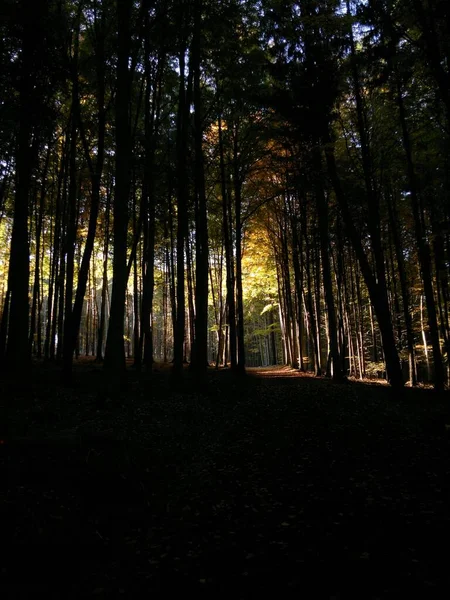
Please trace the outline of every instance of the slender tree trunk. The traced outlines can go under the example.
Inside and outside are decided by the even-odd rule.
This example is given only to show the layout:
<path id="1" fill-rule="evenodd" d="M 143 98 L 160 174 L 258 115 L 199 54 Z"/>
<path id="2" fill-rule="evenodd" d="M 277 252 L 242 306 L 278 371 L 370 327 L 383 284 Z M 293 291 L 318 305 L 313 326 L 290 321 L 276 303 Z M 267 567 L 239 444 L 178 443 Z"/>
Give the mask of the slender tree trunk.
<path id="1" fill-rule="evenodd" d="M 186 46 L 184 42 L 180 47 L 179 60 L 180 81 L 179 88 L 179 99 L 177 122 L 177 163 L 178 177 L 177 200 L 177 262 L 176 309 L 176 319 L 174 335 L 174 371 L 178 376 L 182 374 L 184 354 L 185 332 L 185 260 L 184 251 L 188 225 L 187 202 L 187 180 L 186 163 L 188 132 L 188 116 L 191 100 L 187 98 L 188 94 L 185 83 L 185 60 Z M 188 75 L 190 81 L 191 73 Z"/>
<path id="2" fill-rule="evenodd" d="M 195 336 L 196 304 L 194 296 L 194 281 L 193 268 L 192 255 L 189 232 L 186 241 L 186 249 L 185 253 L 186 267 L 187 300 L 188 311 L 187 312 L 187 322 L 186 336 L 190 343 L 185 345 L 190 347 L 190 355 L 191 361 L 195 353 Z M 187 349 L 185 346 L 184 354 L 184 362 L 187 362 Z"/>
<path id="3" fill-rule="evenodd" d="M 233 179 L 234 183 L 235 209 L 236 233 L 236 302 L 237 324 L 237 372 L 244 375 L 246 361 L 244 331 L 244 318 L 243 295 L 242 272 L 242 218 L 241 214 L 242 208 L 242 184 L 239 172 L 239 167 L 238 158 L 239 154 L 238 137 L 238 132 L 235 130 L 234 146 L 233 150 L 234 154 L 233 160 L 234 168 L 234 175 Z"/>
<path id="4" fill-rule="evenodd" d="M 146 21 L 144 45 L 145 57 L 144 61 L 145 69 L 145 91 L 144 114 L 145 146 L 145 166 L 141 207 L 142 220 L 144 224 L 144 248 L 142 265 L 143 281 L 140 351 L 139 360 L 141 360 L 141 352 L 143 347 L 143 358 L 145 366 L 150 369 L 153 362 L 153 311 L 154 277 L 155 237 L 155 209 L 154 160 L 156 144 L 156 138 L 159 127 L 163 72 L 165 63 L 164 51 L 162 47 L 158 57 L 157 71 L 152 82 L 152 67 L 150 59 L 150 26 L 149 5 L 145 17 Z"/>
<path id="5" fill-rule="evenodd" d="M 61 220 L 62 188 L 64 177 L 67 152 L 66 153 L 67 137 L 62 147 L 61 165 L 58 172 L 56 203 L 53 232 L 50 243 L 53 250 L 50 260 L 51 265 L 50 270 L 50 275 L 49 288 L 47 302 L 47 314 L 44 347 L 44 359 L 49 361 L 50 355 L 50 342 L 53 316 L 57 307 L 56 298 L 58 288 L 57 284 L 58 262 L 60 254 L 61 230 Z M 53 201 L 51 204 L 50 218 L 52 224 L 53 222 Z"/>
<path id="6" fill-rule="evenodd" d="M 108 259 L 109 237 L 110 204 L 110 191 L 109 189 L 106 200 L 105 217 L 105 227 L 104 236 L 103 257 L 102 282 L 100 316 L 98 325 L 97 338 L 96 361 L 101 363 L 103 360 L 103 343 L 106 319 L 106 310 L 108 286 Z"/>
<path id="7" fill-rule="evenodd" d="M 342 381 L 344 378 L 343 369 L 338 345 L 337 330 L 337 323 L 332 282 L 329 248 L 329 229 L 328 200 L 325 195 L 321 181 L 322 179 L 322 160 L 319 149 L 315 149 L 315 156 L 316 184 L 315 186 L 319 227 L 320 243 L 322 266 L 322 271 L 328 320 L 328 328 L 330 344 L 330 351 L 332 360 L 333 372 L 332 376 L 334 381 Z"/>
<path id="8" fill-rule="evenodd" d="M 303 312 L 302 308 L 303 288 L 303 277 L 301 257 L 303 251 L 301 241 L 301 236 L 298 235 L 297 219 L 292 214 L 291 221 L 291 225 L 293 249 L 294 284 L 296 289 L 298 313 L 297 317 L 299 332 L 299 367 L 301 371 L 305 371 L 303 355 Z"/>
<path id="9" fill-rule="evenodd" d="M 63 356 L 63 362 L 64 378 L 66 382 L 70 382 L 71 370 L 68 368 L 71 364 L 74 349 L 71 340 L 72 314 L 72 309 L 74 278 L 74 271 L 75 249 L 78 219 L 77 200 L 77 166 L 76 162 L 77 142 L 77 132 L 78 134 L 75 105 L 78 100 L 78 75 L 76 71 L 73 82 L 72 99 L 72 118 L 70 138 L 68 209 L 68 219 L 66 239 L 66 281 L 64 311 Z"/>
<path id="10" fill-rule="evenodd" d="M 313 284 L 311 272 L 311 250 L 307 235 L 307 229 L 306 208 L 303 204 L 301 220 L 302 219 L 301 233 L 303 236 L 305 247 L 305 254 L 306 258 L 305 263 L 306 283 L 307 287 L 306 302 L 309 325 L 310 336 L 312 340 L 314 363 L 315 375 L 319 377 L 322 373 L 321 368 L 321 361 L 318 342 L 317 324 L 315 317 L 315 309 L 313 299 Z"/>
<path id="11" fill-rule="evenodd" d="M 289 244 L 288 235 L 289 226 L 286 208 L 287 202 L 284 202 L 283 213 L 279 215 L 279 225 L 280 247 L 279 259 L 284 291 L 285 332 L 287 337 L 287 342 L 289 346 L 289 354 L 290 356 L 289 365 L 294 368 L 298 368 L 298 350 L 296 333 L 295 328 L 295 322 L 296 320 L 294 312 L 292 299 L 291 278 L 288 244 Z"/>
<path id="12" fill-rule="evenodd" d="M 417 374 L 414 337 L 411 313 L 411 304 L 404 260 L 403 249 L 401 243 L 395 206 L 391 197 L 387 203 L 395 252 L 397 263 L 402 298 L 403 312 L 406 330 L 407 343 L 409 362 L 409 370 L 410 382 L 412 386 L 417 385 Z"/>
<path id="13" fill-rule="evenodd" d="M 29 301 L 28 297 L 29 275 L 28 207 L 30 183 L 34 160 L 34 150 L 32 143 L 34 104 L 34 57 L 36 34 L 34 30 L 34 14 L 37 10 L 31 10 L 23 0 L 20 5 L 23 26 L 21 43 L 19 90 L 19 125 L 16 156 L 16 174 L 14 204 L 14 216 L 11 243 L 8 279 L 8 290 L 9 308 L 3 313 L 3 321 L 8 316 L 6 358 L 8 371 L 26 371 L 31 364 L 28 340 L 29 318 Z"/>
<path id="14" fill-rule="evenodd" d="M 195 111 L 194 118 L 195 174 L 196 209 L 196 262 L 195 295 L 195 352 L 193 356 L 195 370 L 197 377 L 202 378 L 205 374 L 208 361 L 207 347 L 208 339 L 208 234 L 203 145 L 203 106 L 200 82 L 201 66 L 201 21 L 203 4 L 201 0 L 195 0 L 193 51 L 193 91 Z"/>
<path id="15" fill-rule="evenodd" d="M 91 203 L 87 236 L 78 276 L 78 281 L 73 308 L 68 316 L 68 328 L 65 334 L 66 338 L 64 353 L 64 370 L 66 379 L 71 380 L 73 353 L 75 349 L 80 328 L 81 317 L 86 290 L 89 268 L 95 240 L 100 205 L 101 185 L 104 162 L 106 119 L 105 96 L 105 61 L 104 38 L 104 11 L 102 11 L 101 23 L 96 28 L 96 45 L 95 50 L 97 85 L 97 92 L 96 96 L 97 104 L 98 139 L 95 166 L 91 161 L 89 149 L 83 133 L 83 144 L 85 148 L 85 155 L 90 169 L 92 191 L 91 196 Z M 81 127 L 79 99 L 77 94 L 75 109 Z M 78 78 L 78 74 L 74 73 L 74 77 Z"/>
<path id="16" fill-rule="evenodd" d="M 49 144 L 45 161 L 42 177 L 40 193 L 39 208 L 37 209 L 36 228 L 35 264 L 34 279 L 32 302 L 30 327 L 29 342 L 30 347 L 29 351 L 32 352 L 36 330 L 37 311 L 39 306 L 40 286 L 41 254 L 41 240 L 43 220 L 46 189 L 47 174 L 50 160 L 51 148 Z"/>
<path id="17" fill-rule="evenodd" d="M 225 166 L 223 135 L 221 115 L 219 113 L 218 120 L 219 146 L 221 181 L 222 207 L 223 234 L 225 254 L 227 298 L 226 298 L 228 317 L 228 339 L 231 369 L 236 370 L 237 364 L 236 329 L 236 310 L 234 290 L 235 286 L 234 266 L 231 233 L 229 225 L 230 219 L 231 204 L 229 200 L 229 192 L 227 188 Z"/>
<path id="18" fill-rule="evenodd" d="M 137 251 L 133 260 L 133 348 L 134 366 L 139 370 L 141 366 L 140 345 L 140 327 L 139 329 L 140 321 L 139 299 L 138 278 L 138 268 Z M 136 204 L 136 191 L 134 188 L 133 195 L 133 227 L 134 233 L 136 233 L 137 223 L 136 213 L 137 209 Z"/>
<path id="19" fill-rule="evenodd" d="M 354 224 L 348 203 L 342 188 L 337 171 L 332 140 L 328 131 L 324 137 L 327 165 L 329 174 L 342 215 L 348 235 L 353 247 L 376 314 L 381 334 L 386 364 L 388 379 L 392 386 L 398 388 L 403 387 L 403 377 L 393 331 L 391 316 L 388 303 L 386 289 L 374 276 L 361 242 L 361 238 Z"/>
<path id="20" fill-rule="evenodd" d="M 434 375 L 434 382 L 436 390 L 442 390 L 445 386 L 445 374 L 439 338 L 439 331 L 436 307 L 432 282 L 432 269 L 430 248 L 422 222 L 423 216 L 420 204 L 418 185 L 412 154 L 412 148 L 407 124 L 405 108 L 400 84 L 398 81 L 397 94 L 397 102 L 403 138 L 403 145 L 406 157 L 412 209 L 420 269 L 423 283 L 427 309 L 428 322 L 433 353 Z"/>
<path id="21" fill-rule="evenodd" d="M 175 335 L 177 321 L 176 298 L 175 271 L 174 244 L 175 246 L 174 237 L 174 228 L 173 221 L 171 197 L 169 192 L 168 203 L 169 201 L 169 223 L 170 245 L 170 251 L 167 252 L 167 258 L 166 262 L 168 267 L 169 292 L 171 311 L 172 330 L 173 344 Z"/>
<path id="22" fill-rule="evenodd" d="M 424 350 L 424 354 L 426 362 L 427 372 L 427 382 L 431 381 L 430 380 L 430 368 L 429 359 L 428 344 L 424 324 L 423 298 L 422 293 L 420 296 L 420 314 L 421 332 Z"/>
<path id="23" fill-rule="evenodd" d="M 130 54 L 131 38 L 130 26 L 132 6 L 131 0 L 117 0 L 118 38 L 117 84 L 115 113 L 116 131 L 116 152 L 115 191 L 113 209 L 114 220 L 113 224 L 114 240 L 113 275 L 110 316 L 105 353 L 105 370 L 109 377 L 116 381 L 126 382 L 126 366 L 124 344 L 124 316 L 126 296 L 127 276 L 127 248 L 128 206 L 131 178 L 131 143 L 130 120 L 131 78 L 128 66 Z"/>

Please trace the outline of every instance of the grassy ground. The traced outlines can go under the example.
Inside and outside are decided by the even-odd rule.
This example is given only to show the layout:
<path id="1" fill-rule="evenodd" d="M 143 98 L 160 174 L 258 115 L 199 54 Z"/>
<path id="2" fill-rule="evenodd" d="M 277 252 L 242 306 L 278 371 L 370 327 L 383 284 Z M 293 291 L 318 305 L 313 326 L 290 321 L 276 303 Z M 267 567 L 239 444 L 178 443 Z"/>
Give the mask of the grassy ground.
<path id="1" fill-rule="evenodd" d="M 438 396 L 427 390 L 407 390 L 396 396 L 387 386 L 352 383 L 341 386 L 284 369 L 252 370 L 238 382 L 227 372 L 209 372 L 207 383 L 198 391 L 187 373 L 183 382 L 171 380 L 169 371 L 159 366 L 151 376 L 130 371 L 128 392 L 115 399 L 105 399 L 101 369 L 88 361 L 76 365 L 74 387 L 63 388 L 58 369 L 38 366 L 29 380 L 1 383 L 2 398 L 12 397 L 20 410 L 10 418 L 10 427 L 0 447 L 2 470 L 2 539 L 7 558 L 2 562 L 1 589 L 3 598 L 31 598 L 40 593 L 49 598 L 160 598 L 179 592 L 205 598 L 247 599 L 270 595 L 277 598 L 445 598 L 449 590 L 450 474 L 449 393 Z"/>

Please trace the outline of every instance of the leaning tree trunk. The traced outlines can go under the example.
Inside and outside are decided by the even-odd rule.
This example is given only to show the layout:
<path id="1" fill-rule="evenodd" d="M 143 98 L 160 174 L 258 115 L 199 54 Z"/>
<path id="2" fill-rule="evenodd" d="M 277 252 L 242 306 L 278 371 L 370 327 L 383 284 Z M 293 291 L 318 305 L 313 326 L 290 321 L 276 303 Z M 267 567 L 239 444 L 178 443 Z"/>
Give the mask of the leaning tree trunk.
<path id="1" fill-rule="evenodd" d="M 363 100 L 363 94 L 358 69 L 355 44 L 352 28 L 350 34 L 350 62 L 356 106 L 356 111 L 361 149 L 361 156 L 368 206 L 368 227 L 370 234 L 375 266 L 376 280 L 374 280 L 370 264 L 365 265 L 367 258 L 362 247 L 360 239 L 352 239 L 364 279 L 368 288 L 372 286 L 371 298 L 376 312 L 383 340 L 388 377 L 393 385 L 403 386 L 403 377 L 396 345 L 388 299 L 384 255 L 381 234 L 379 194 L 375 188 L 373 177 L 373 163 L 370 150 Z M 346 204 L 346 200 L 341 193 L 341 202 L 338 199 L 350 238 L 353 236 L 349 219 L 351 218 L 350 212 L 344 208 L 342 201 Z M 346 0 L 347 14 L 351 14 L 350 1 Z M 331 153 L 328 153 L 329 160 L 332 160 Z"/>
<path id="2" fill-rule="evenodd" d="M 403 388 L 403 377 L 399 357 L 396 346 L 391 317 L 386 291 L 375 278 L 361 242 L 361 238 L 354 224 L 347 200 L 342 188 L 336 165 L 333 145 L 330 133 L 328 131 L 324 136 L 325 151 L 328 171 L 341 212 L 348 236 L 353 247 L 376 314 L 380 330 L 385 358 L 388 379 L 393 387 Z"/>

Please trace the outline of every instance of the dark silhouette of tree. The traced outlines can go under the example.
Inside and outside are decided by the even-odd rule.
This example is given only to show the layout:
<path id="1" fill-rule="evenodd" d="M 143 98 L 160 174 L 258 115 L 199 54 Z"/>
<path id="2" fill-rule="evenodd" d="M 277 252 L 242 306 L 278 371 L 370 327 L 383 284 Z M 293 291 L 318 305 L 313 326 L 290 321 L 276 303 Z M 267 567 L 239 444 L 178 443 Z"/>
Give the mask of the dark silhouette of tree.
<path id="1" fill-rule="evenodd" d="M 131 50 L 131 32 L 132 4 L 131 0 L 117 0 L 116 8 L 117 30 L 117 65 L 115 115 L 115 139 L 116 143 L 115 154 L 115 187 L 113 203 L 113 223 L 114 243 L 113 266 L 113 283 L 111 299 L 111 308 L 105 352 L 105 368 L 108 378 L 123 380 L 125 372 L 124 327 L 124 316 L 127 279 L 127 244 L 128 208 L 131 180 L 131 136 L 130 125 L 131 75 L 129 69 L 129 65 Z"/>

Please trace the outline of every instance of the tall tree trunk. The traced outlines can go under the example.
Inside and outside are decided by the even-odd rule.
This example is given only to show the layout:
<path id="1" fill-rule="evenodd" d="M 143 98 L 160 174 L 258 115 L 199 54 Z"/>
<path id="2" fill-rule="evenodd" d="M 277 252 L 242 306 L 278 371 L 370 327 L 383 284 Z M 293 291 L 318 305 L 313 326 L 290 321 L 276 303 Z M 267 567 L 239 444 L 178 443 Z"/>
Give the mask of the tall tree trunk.
<path id="1" fill-rule="evenodd" d="M 373 282 L 376 288 L 371 291 L 376 296 L 377 306 L 376 310 L 381 333 L 384 341 L 383 346 L 385 355 L 388 377 L 392 384 L 396 386 L 404 385 L 399 357 L 396 347 L 388 299 L 383 247 L 382 246 L 379 196 L 373 178 L 373 167 L 366 124 L 366 120 L 356 55 L 356 48 L 352 28 L 350 34 L 351 68 L 356 105 L 357 122 L 361 148 L 361 155 L 367 199 L 368 213 L 368 226 L 375 265 L 376 278 Z M 363 249 L 359 239 L 357 248 L 355 248 L 363 275 L 369 288 L 366 276 L 370 276 L 372 284 L 373 276 L 369 264 L 363 266 L 361 262 Z M 349 211 L 343 209 L 343 207 L 339 201 L 348 232 L 352 238 L 349 227 Z M 347 13 L 351 16 L 350 1 L 346 0 Z M 363 261 L 368 262 L 365 253 Z M 332 155 L 328 151 L 329 161 Z"/>
<path id="2" fill-rule="evenodd" d="M 207 368 L 208 320 L 208 234 L 203 145 L 203 104 L 200 80 L 201 72 L 201 47 L 202 43 L 201 34 L 201 21 L 203 4 L 202 0 L 195 0 L 194 31 L 192 50 L 193 68 L 193 95 L 195 111 L 194 116 L 195 175 L 196 219 L 196 261 L 195 284 L 195 351 L 193 357 L 193 366 L 198 378 L 203 378 Z"/>
<path id="3" fill-rule="evenodd" d="M 221 182 L 222 208 L 222 220 L 226 270 L 226 284 L 227 294 L 226 301 L 228 309 L 228 339 L 231 369 L 236 370 L 237 364 L 236 329 L 236 310 L 234 289 L 235 285 L 234 266 L 231 233 L 229 225 L 230 219 L 231 203 L 229 200 L 229 191 L 227 187 L 225 165 L 223 134 L 221 114 L 219 112 L 218 121 L 219 147 Z"/>
<path id="4" fill-rule="evenodd" d="M 404 104 L 400 83 L 397 79 L 397 103 L 402 131 L 402 138 L 406 159 L 415 232 L 421 276 L 423 281 L 431 343 L 433 350 L 434 378 L 434 385 L 437 390 L 442 390 L 445 385 L 445 372 L 439 338 L 439 331 L 432 279 L 431 251 L 423 225 L 423 215 L 420 203 L 418 184 L 413 160 L 411 143 L 407 124 L 406 111 Z"/>
<path id="5" fill-rule="evenodd" d="M 77 233 L 79 211 L 77 197 L 77 139 L 80 125 L 79 110 L 79 79 L 78 66 L 81 5 L 77 14 L 75 31 L 73 33 L 73 56 L 70 60 L 72 88 L 69 157 L 69 179 L 66 235 L 65 240 L 65 253 L 66 257 L 65 268 L 66 282 L 64 308 L 64 328 L 62 340 L 63 374 L 66 382 L 70 382 L 71 373 L 67 363 L 72 361 L 73 350 L 71 342 L 72 318 L 72 310 L 75 264 L 75 248 Z M 60 354 L 59 347 L 58 343 L 58 354 Z"/>
<path id="6" fill-rule="evenodd" d="M 317 147 L 314 151 L 316 181 L 315 186 L 319 226 L 320 244 L 322 264 L 322 271 L 328 320 L 328 328 L 330 344 L 330 350 L 332 361 L 334 381 L 342 381 L 344 376 L 338 344 L 337 331 L 337 323 L 332 282 L 332 278 L 329 251 L 329 227 L 328 202 L 322 184 L 322 163 L 321 150 Z"/>
<path id="7" fill-rule="evenodd" d="M 113 281 L 110 316 L 105 353 L 105 360 L 104 367 L 109 377 L 116 381 L 126 382 L 126 366 L 124 344 L 124 319 L 127 279 L 127 240 L 128 218 L 128 204 L 131 180 L 131 143 L 130 120 L 131 78 L 128 67 L 130 54 L 131 38 L 130 26 L 132 6 L 132 0 L 117 0 L 118 42 L 117 80 L 116 103 L 115 109 L 116 141 L 115 193 L 113 207 L 114 222 L 113 226 L 114 238 Z"/>
<path id="8" fill-rule="evenodd" d="M 141 365 L 140 346 L 140 320 L 138 276 L 138 263 L 137 250 L 133 259 L 133 352 L 134 362 L 133 364 L 135 368 L 140 369 Z M 137 223 L 137 218 L 136 214 L 137 210 L 136 194 L 135 183 L 133 185 L 133 234 L 136 235 Z"/>
<path id="9" fill-rule="evenodd" d="M 105 216 L 105 227 L 104 236 L 103 257 L 102 282 L 100 316 L 98 324 L 97 338 L 96 361 L 101 363 L 103 360 L 103 343 L 106 319 L 106 309 L 108 286 L 108 259 L 109 237 L 110 206 L 111 200 L 111 190 L 108 190 L 106 201 Z"/>
<path id="10" fill-rule="evenodd" d="M 141 318 L 141 333 L 140 348 L 143 348 L 143 359 L 146 367 L 150 369 L 153 362 L 153 311 L 154 277 L 155 235 L 155 208 L 154 161 L 156 145 L 156 138 L 159 128 L 163 72 L 165 64 L 164 48 L 160 48 L 156 74 L 152 79 L 152 67 L 150 59 L 150 19 L 148 6 L 146 11 L 145 20 L 144 58 L 145 74 L 144 131 L 145 135 L 145 164 L 141 208 L 142 219 L 144 224 L 144 248 L 142 265 L 143 283 Z"/>
<path id="11" fill-rule="evenodd" d="M 176 269 L 177 273 L 176 296 L 176 319 L 174 335 L 174 372 L 178 375 L 182 374 L 184 354 L 185 332 L 185 259 L 184 252 L 188 226 L 187 201 L 187 179 L 186 164 L 188 133 L 188 118 L 191 100 L 186 97 L 190 94 L 186 89 L 185 74 L 185 65 L 186 43 L 182 42 L 179 54 L 179 67 L 180 75 L 177 123 L 177 163 L 178 177 L 177 200 L 177 239 L 176 244 L 177 252 Z M 191 78 L 191 70 L 187 79 Z M 182 18 L 186 18 L 183 13 Z"/>
<path id="12" fill-rule="evenodd" d="M 62 213 L 63 185 L 65 179 L 65 175 L 67 159 L 67 151 L 68 139 L 66 135 L 62 146 L 62 154 L 60 166 L 58 174 L 57 190 L 53 232 L 51 246 L 53 249 L 51 261 L 49 289 L 47 303 L 47 313 L 46 328 L 44 346 L 44 359 L 49 360 L 50 356 L 52 332 L 52 325 L 57 307 L 58 280 L 57 281 L 61 239 L 61 217 Z M 50 217 L 53 218 L 53 203 Z M 54 358 L 54 343 L 53 350 L 52 358 Z"/>
<path id="13" fill-rule="evenodd" d="M 49 143 L 42 176 L 40 194 L 39 207 L 37 210 L 36 227 L 35 244 L 36 242 L 35 257 L 35 265 L 34 280 L 32 302 L 30 326 L 29 342 L 30 346 L 30 355 L 32 351 L 36 329 L 37 312 L 39 303 L 40 289 L 41 249 L 41 239 L 44 209 L 44 205 L 46 190 L 47 175 L 49 164 L 51 151 L 51 147 Z"/>
<path id="14" fill-rule="evenodd" d="M 242 272 L 242 234 L 242 186 L 241 175 L 239 171 L 239 145 L 238 134 L 239 136 L 238 124 L 234 132 L 233 157 L 233 166 L 234 170 L 233 175 L 235 207 L 236 239 L 236 302 L 237 324 L 237 363 L 236 367 L 239 374 L 244 374 L 246 361 L 244 333 L 244 316 L 243 295 Z"/>
<path id="15" fill-rule="evenodd" d="M 343 191 L 337 170 L 332 139 L 328 131 L 324 136 L 324 145 L 328 171 L 342 215 L 348 235 L 353 247 L 376 314 L 381 334 L 388 379 L 392 386 L 398 388 L 403 387 L 403 378 L 393 330 L 386 290 L 375 278 L 362 245 L 360 236 L 354 224 L 346 196 Z"/>
<path id="16" fill-rule="evenodd" d="M 189 232 L 187 233 L 185 256 L 186 266 L 187 301 L 188 312 L 187 310 L 187 325 L 185 339 L 184 362 L 188 362 L 187 356 L 188 352 L 187 348 L 189 347 L 190 353 L 190 358 L 192 361 L 195 354 L 195 327 L 196 313 L 194 293 L 194 282 L 192 252 Z"/>
<path id="17" fill-rule="evenodd" d="M 19 88 L 19 128 L 17 137 L 15 194 L 14 199 L 14 216 L 11 243 L 8 278 L 9 310 L 4 311 L 3 319 L 8 316 L 8 334 L 6 350 L 6 361 L 8 370 L 24 372 L 30 365 L 30 357 L 28 339 L 29 302 L 28 297 L 29 275 L 28 207 L 30 183 L 34 160 L 34 150 L 32 143 L 34 104 L 36 100 L 34 96 L 34 58 L 36 36 L 40 33 L 34 31 L 36 13 L 22 0 L 20 8 L 22 20 L 22 29 Z"/>
<path id="18" fill-rule="evenodd" d="M 71 366 L 73 350 L 71 335 L 72 327 L 72 309 L 74 278 L 74 269 L 75 249 L 78 220 L 77 193 L 77 166 L 76 161 L 78 128 L 77 125 L 77 113 L 76 106 L 78 103 L 78 70 L 77 66 L 78 48 L 78 29 L 75 33 L 74 68 L 72 87 L 72 115 L 70 139 L 69 162 L 68 219 L 66 239 L 66 280 L 64 318 L 63 351 L 63 364 L 64 378 L 66 382 L 70 382 Z"/>
<path id="19" fill-rule="evenodd" d="M 319 376 L 322 374 L 321 365 L 321 360 L 318 341 L 318 325 L 315 316 L 315 309 L 313 299 L 313 284 L 311 272 L 311 252 L 310 245 L 307 234 L 307 221 L 305 199 L 302 204 L 301 215 L 301 234 L 303 237 L 305 248 L 305 268 L 307 292 L 306 297 L 307 316 L 309 324 L 309 331 L 312 342 L 313 351 L 315 376 Z"/>
<path id="20" fill-rule="evenodd" d="M 303 302 L 303 274 L 302 263 L 300 259 L 303 251 L 302 246 L 302 238 L 298 234 L 298 228 L 297 219 L 292 211 L 291 220 L 292 241 L 293 247 L 293 254 L 294 282 L 296 292 L 298 313 L 297 317 L 299 333 L 298 335 L 299 353 L 299 369 L 304 372 L 305 370 L 303 351 L 303 312 L 302 308 Z"/>
<path id="21" fill-rule="evenodd" d="M 409 362 L 409 368 L 410 382 L 412 386 L 417 385 L 417 371 L 416 364 L 414 336 L 411 313 L 411 304 L 409 291 L 404 260 L 403 248 L 401 243 L 395 206 L 393 198 L 389 198 L 387 203 L 394 246 L 397 263 L 402 298 L 403 312 L 406 330 L 407 343 Z"/>
<path id="22" fill-rule="evenodd" d="M 105 23 L 104 10 L 102 10 L 101 24 L 95 23 L 95 53 L 97 84 L 97 91 L 96 95 L 97 109 L 98 134 L 96 160 L 95 165 L 91 163 L 90 153 L 81 124 L 79 97 L 75 98 L 76 106 L 76 112 L 81 129 L 85 154 L 89 167 L 92 191 L 91 196 L 91 203 L 87 236 L 78 276 L 78 281 L 73 308 L 68 320 L 68 328 L 65 334 L 66 338 L 64 350 L 64 370 L 66 379 L 70 380 L 72 368 L 72 359 L 80 329 L 81 317 L 86 290 L 89 268 L 96 235 L 101 193 L 101 184 L 104 162 L 106 119 L 105 96 L 105 64 L 104 31 Z M 78 74 L 74 73 L 74 77 L 78 78 Z"/>
<path id="23" fill-rule="evenodd" d="M 289 226 L 286 205 L 286 200 L 283 204 L 283 213 L 279 215 L 280 252 L 279 256 L 284 292 L 285 333 L 287 338 L 287 342 L 289 346 L 289 354 L 290 356 L 289 365 L 294 368 L 298 368 L 298 351 L 297 338 L 295 328 L 296 317 L 294 313 L 291 283 L 291 276 L 289 260 L 288 237 Z"/>

